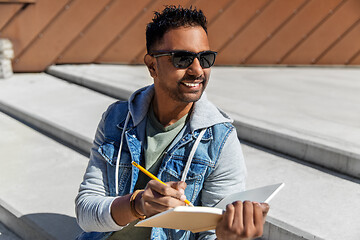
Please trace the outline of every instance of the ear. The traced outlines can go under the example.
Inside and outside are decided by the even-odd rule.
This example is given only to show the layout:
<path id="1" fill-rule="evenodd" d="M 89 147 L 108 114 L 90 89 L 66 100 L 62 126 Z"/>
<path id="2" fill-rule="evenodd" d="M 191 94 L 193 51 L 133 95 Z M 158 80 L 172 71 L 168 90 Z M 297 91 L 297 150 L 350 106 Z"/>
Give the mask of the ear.
<path id="1" fill-rule="evenodd" d="M 146 65 L 152 78 L 154 78 L 154 80 L 157 76 L 156 65 L 156 59 L 148 54 L 147 53 L 144 57 L 144 62 Z"/>

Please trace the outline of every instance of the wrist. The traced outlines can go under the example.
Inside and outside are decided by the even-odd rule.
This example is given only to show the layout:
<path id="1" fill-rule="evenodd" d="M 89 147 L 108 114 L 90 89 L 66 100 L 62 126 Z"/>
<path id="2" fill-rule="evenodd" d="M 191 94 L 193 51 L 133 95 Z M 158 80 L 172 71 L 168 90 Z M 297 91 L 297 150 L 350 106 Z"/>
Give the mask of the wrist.
<path id="1" fill-rule="evenodd" d="M 135 199 L 135 209 L 137 212 L 138 213 L 141 215 L 145 215 L 142 205 L 142 202 L 141 201 L 144 190 L 142 190 L 142 191 L 138 193 Z"/>
<path id="2" fill-rule="evenodd" d="M 131 195 L 130 200 L 130 208 L 132 215 L 141 220 L 145 219 L 146 217 L 143 213 L 143 211 L 141 210 L 139 210 L 139 203 L 141 206 L 141 197 L 144 190 L 137 190 Z"/>

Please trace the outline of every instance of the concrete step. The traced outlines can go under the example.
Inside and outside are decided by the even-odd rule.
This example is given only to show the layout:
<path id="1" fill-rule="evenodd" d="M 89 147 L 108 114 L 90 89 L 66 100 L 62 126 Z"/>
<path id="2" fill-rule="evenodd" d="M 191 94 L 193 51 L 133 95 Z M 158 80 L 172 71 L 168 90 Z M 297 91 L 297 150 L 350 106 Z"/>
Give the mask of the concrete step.
<path id="1" fill-rule="evenodd" d="M 1 158 L 0 165 L 0 221 L 10 230 L 23 239 L 37 240 L 42 239 L 74 239 L 81 231 L 76 222 L 74 207 L 74 202 L 82 176 L 80 172 L 84 172 L 87 165 L 87 158 L 80 154 L 45 136 L 0 112 L 0 130 L 1 134 L 0 145 Z M 1 230 L 0 239 L 19 239 Z"/>
<path id="2" fill-rule="evenodd" d="M 19 237 L 7 228 L 0 222 L 0 239 L 3 240 L 22 240 Z"/>
<path id="3" fill-rule="evenodd" d="M 42 73 L 40 74 L 16 74 L 10 79 L 0 81 L 0 110 L 27 123 L 43 132 L 62 141 L 70 146 L 75 147 L 84 153 L 89 153 L 91 143 L 96 131 L 96 127 L 103 111 L 115 100 L 112 98 L 77 85 L 60 80 L 47 74 Z M 86 115 L 80 116 L 85 113 Z"/>
<path id="4" fill-rule="evenodd" d="M 249 172 L 248 189 L 272 183 L 285 182 L 286 186 L 272 202 L 265 233 L 265 239 L 357 239 L 360 235 L 360 229 L 356 221 L 350 225 L 347 219 L 357 219 L 360 214 L 360 208 L 357 202 L 360 195 L 360 185 L 356 180 L 350 181 L 337 177 L 322 170 L 312 168 L 301 163 L 297 160 L 243 143 L 244 154 L 246 158 Z M 12 78 L 0 82 L 0 109 L 24 121 L 30 120 L 33 125 L 50 135 L 58 135 L 58 138 L 75 148 L 87 151 L 93 137 L 98 122 L 102 113 L 114 99 L 76 85 L 65 82 L 45 74 L 17 74 Z M 75 185 L 77 187 L 83 174 L 83 169 L 77 171 L 78 183 L 70 182 L 66 187 Z M 13 209 L 21 209 L 24 203 L 14 198 Z M 60 191 L 67 199 L 74 197 L 73 193 L 64 193 Z M 66 210 L 55 209 L 62 214 L 73 209 L 73 205 Z M 43 205 L 49 207 L 49 203 L 53 198 L 48 198 L 46 203 L 44 196 Z M 33 213 L 41 213 L 44 211 L 32 206 Z M 23 188 L 33 189 L 29 185 L 19 186 Z M 71 162 L 85 162 L 73 158 Z M 17 186 L 21 183 L 15 183 L 8 186 Z M 57 151 L 54 149 L 48 150 L 53 153 Z M 25 148 L 23 152 L 31 151 Z M 7 169 L 6 165 L 0 169 Z M 7 137 L 11 133 L 5 133 Z M 53 159 L 45 156 L 45 159 Z M 47 193 L 46 196 L 54 196 Z M 35 146 L 30 149 L 37 149 Z M 67 139 L 72 136 L 72 140 Z"/>
<path id="5" fill-rule="evenodd" d="M 321 166 L 360 179 L 360 108 L 359 81 L 360 69 L 306 68 L 247 68 L 213 67 L 210 83 L 207 88 L 208 97 L 219 107 L 223 109 L 233 117 L 239 134 L 239 138 L 313 164 Z M 92 65 L 64 65 L 52 66 L 46 71 L 53 75 L 117 98 L 127 99 L 133 91 L 141 87 L 152 83 L 146 68 L 142 66 Z"/>

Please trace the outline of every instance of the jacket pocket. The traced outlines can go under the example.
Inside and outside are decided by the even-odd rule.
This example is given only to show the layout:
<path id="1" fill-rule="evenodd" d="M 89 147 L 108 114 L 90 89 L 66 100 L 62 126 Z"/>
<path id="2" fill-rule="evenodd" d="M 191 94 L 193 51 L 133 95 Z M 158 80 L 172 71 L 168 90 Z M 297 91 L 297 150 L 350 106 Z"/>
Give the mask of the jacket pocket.
<path id="1" fill-rule="evenodd" d="M 116 164 L 117 157 L 119 152 L 119 142 L 114 141 L 107 139 L 106 138 L 103 144 L 99 146 L 98 151 L 101 156 L 112 166 L 115 166 Z M 127 144 L 123 144 L 122 149 L 120 162 L 119 163 L 120 167 L 123 166 L 127 166 L 125 167 L 131 166 L 131 157 Z"/>
<path id="2" fill-rule="evenodd" d="M 187 186 L 185 190 L 185 194 L 188 200 L 194 203 L 196 202 L 200 191 L 201 191 L 204 180 L 205 175 L 209 166 L 202 161 L 198 161 L 195 159 L 193 159 L 190 166 L 189 170 L 186 176 L 185 183 L 186 181 Z M 186 164 L 187 159 L 182 156 L 175 156 L 177 155 L 169 157 L 171 158 L 166 162 L 165 167 L 161 171 L 161 179 L 166 182 L 173 181 L 180 181 Z"/>
<path id="3" fill-rule="evenodd" d="M 116 158 L 118 153 L 118 149 L 115 148 L 115 142 L 113 141 L 106 141 L 101 145 L 99 146 L 98 151 L 99 153 L 110 165 L 115 166 L 116 164 Z"/>
<path id="4" fill-rule="evenodd" d="M 186 164 L 187 159 L 182 156 L 181 156 L 173 155 L 175 156 L 171 156 L 170 160 L 166 163 L 164 171 L 167 175 L 168 180 L 167 178 L 166 180 L 173 181 L 180 181 Z M 200 161 L 195 161 L 197 160 L 193 159 L 186 177 L 186 181 L 191 181 L 199 179 L 201 179 L 205 172 L 206 172 L 207 166 L 207 165 Z"/>

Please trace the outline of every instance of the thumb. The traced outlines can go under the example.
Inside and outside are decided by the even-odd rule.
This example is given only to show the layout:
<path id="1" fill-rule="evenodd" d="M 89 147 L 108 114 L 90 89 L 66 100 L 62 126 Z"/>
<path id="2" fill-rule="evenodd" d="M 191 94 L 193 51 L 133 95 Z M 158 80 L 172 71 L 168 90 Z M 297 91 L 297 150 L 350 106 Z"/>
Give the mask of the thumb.
<path id="1" fill-rule="evenodd" d="M 267 214 L 270 208 L 269 204 L 265 203 L 260 203 L 262 210 L 264 218 Z"/>

